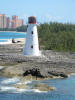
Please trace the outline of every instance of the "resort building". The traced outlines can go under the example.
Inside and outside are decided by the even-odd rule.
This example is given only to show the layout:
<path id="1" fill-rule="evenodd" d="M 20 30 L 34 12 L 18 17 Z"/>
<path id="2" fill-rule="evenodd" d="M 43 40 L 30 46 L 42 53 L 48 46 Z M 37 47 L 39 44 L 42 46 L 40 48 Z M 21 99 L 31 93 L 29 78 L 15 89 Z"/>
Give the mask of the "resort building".
<path id="1" fill-rule="evenodd" d="M 24 25 L 24 20 L 23 19 L 19 19 L 18 16 L 12 16 L 11 27 L 12 28 L 16 28 Z"/>
<path id="2" fill-rule="evenodd" d="M 0 13 L 0 29 L 2 26 L 2 21 L 1 23 L 2 17 L 2 15 Z"/>
<path id="3" fill-rule="evenodd" d="M 7 28 L 10 28 L 10 19 L 11 18 L 7 17 Z"/>
<path id="4" fill-rule="evenodd" d="M 0 14 L 0 28 L 9 28 L 9 26 L 10 22 L 8 16 L 7 18 L 6 14 Z"/>
<path id="5" fill-rule="evenodd" d="M 24 20 L 23 19 L 19 19 L 18 16 L 15 15 L 14 17 L 13 15 L 11 21 L 10 18 L 5 15 L 7 14 L 0 14 L 0 28 L 16 28 L 24 25 Z"/>
<path id="6" fill-rule="evenodd" d="M 7 28 L 7 18 L 5 14 L 0 14 L 0 28 Z"/>

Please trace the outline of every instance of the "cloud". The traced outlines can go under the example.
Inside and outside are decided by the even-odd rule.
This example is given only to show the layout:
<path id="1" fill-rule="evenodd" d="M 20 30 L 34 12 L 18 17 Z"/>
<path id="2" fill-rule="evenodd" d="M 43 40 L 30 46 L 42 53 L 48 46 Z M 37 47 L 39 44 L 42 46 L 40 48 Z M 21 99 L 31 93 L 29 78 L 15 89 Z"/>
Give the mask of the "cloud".
<path id="1" fill-rule="evenodd" d="M 63 19 L 63 15 L 62 17 L 60 16 L 54 16 L 53 19 L 56 20 L 62 20 Z"/>
<path id="2" fill-rule="evenodd" d="M 50 21 L 60 21 L 64 19 L 64 17 L 62 16 L 57 16 L 51 15 L 47 13 L 48 14 L 45 14 L 44 18 L 45 16 L 45 21 L 49 22 Z"/>

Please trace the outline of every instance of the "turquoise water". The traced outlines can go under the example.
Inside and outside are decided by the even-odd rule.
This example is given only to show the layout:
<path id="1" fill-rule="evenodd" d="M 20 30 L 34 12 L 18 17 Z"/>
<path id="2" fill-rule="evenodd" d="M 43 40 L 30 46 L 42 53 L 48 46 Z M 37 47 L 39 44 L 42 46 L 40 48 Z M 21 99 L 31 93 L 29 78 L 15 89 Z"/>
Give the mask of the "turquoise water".
<path id="1" fill-rule="evenodd" d="M 25 38 L 26 37 L 26 33 L 22 33 L 10 32 L 0 32 L 0 39 L 6 39 L 19 38 Z"/>
<path id="2" fill-rule="evenodd" d="M 75 76 L 71 76 L 70 78 L 64 79 L 55 79 L 49 80 L 39 81 L 35 81 L 31 83 L 30 82 L 30 86 L 36 83 L 40 82 L 51 86 L 55 86 L 57 88 L 56 91 L 46 92 L 48 93 L 41 93 L 43 92 L 40 93 L 28 91 L 29 92 L 26 91 L 22 93 L 20 92 L 21 93 L 10 92 L 6 92 L 8 91 L 2 92 L 1 90 L 0 95 L 0 100 L 75 100 Z M 0 84 L 1 82 L 2 81 L 6 79 L 4 78 L 0 78 Z M 0 86 L 2 85 L 1 83 Z M 9 85 L 10 87 L 10 84 Z"/>

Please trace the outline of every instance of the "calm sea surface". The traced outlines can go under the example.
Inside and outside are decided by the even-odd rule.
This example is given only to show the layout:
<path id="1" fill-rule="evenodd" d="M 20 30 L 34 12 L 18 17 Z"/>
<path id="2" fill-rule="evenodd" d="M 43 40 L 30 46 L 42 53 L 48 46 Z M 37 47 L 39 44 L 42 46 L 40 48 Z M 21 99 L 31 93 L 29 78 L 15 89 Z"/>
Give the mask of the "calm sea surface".
<path id="1" fill-rule="evenodd" d="M 10 32 L 0 32 L 0 39 L 6 39 L 19 38 L 25 38 L 26 37 L 26 33 L 22 33 Z"/>
<path id="2" fill-rule="evenodd" d="M 43 92 L 40 93 L 31 91 L 30 89 L 30 91 L 26 91 L 22 92 L 21 91 L 17 93 L 18 92 L 13 91 L 13 89 L 12 87 L 10 92 L 9 90 L 11 89 L 8 89 L 8 91 L 6 91 L 6 86 L 7 87 L 10 87 L 12 83 L 13 85 L 14 83 L 15 82 L 11 83 L 12 81 L 13 80 L 9 81 L 5 81 L 5 82 L 4 84 L 4 80 L 6 80 L 6 78 L 0 77 L 0 88 L 3 87 L 5 87 L 4 90 L 5 88 L 5 91 L 3 91 L 0 89 L 0 100 L 75 100 L 75 76 L 71 76 L 70 78 L 64 79 L 55 79 L 42 81 L 39 82 L 44 83 L 51 86 L 55 86 L 57 88 L 56 91 L 46 92 L 48 93 L 41 93 Z M 30 86 L 31 86 L 38 82 L 39 81 L 35 81 L 31 83 L 30 82 Z M 16 79 L 16 82 L 18 82 L 18 79 Z"/>

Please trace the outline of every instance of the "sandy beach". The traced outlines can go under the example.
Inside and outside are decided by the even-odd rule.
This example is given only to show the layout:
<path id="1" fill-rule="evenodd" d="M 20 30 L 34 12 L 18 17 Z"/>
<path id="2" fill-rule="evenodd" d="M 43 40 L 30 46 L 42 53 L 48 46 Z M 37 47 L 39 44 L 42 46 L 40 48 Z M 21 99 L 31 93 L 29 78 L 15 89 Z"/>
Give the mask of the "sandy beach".
<path id="1" fill-rule="evenodd" d="M 26 39 L 24 38 L 16 38 L 15 40 L 14 38 L 14 42 L 18 44 L 24 44 Z M 4 40 L 6 42 L 0 42 L 0 46 L 1 45 L 14 44 L 12 43 L 12 39 L 0 39 L 0 40 Z"/>

